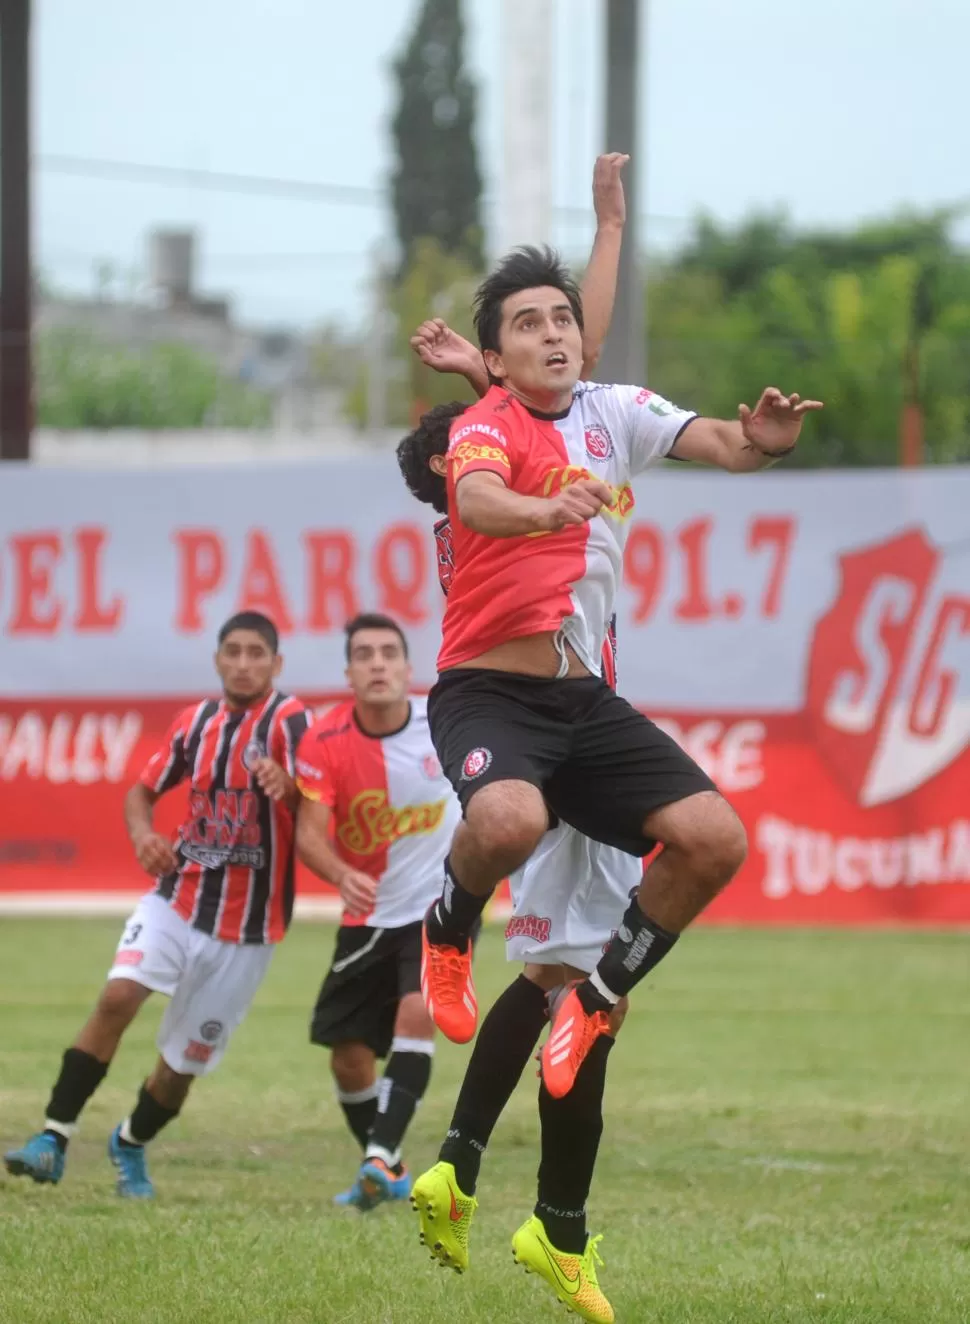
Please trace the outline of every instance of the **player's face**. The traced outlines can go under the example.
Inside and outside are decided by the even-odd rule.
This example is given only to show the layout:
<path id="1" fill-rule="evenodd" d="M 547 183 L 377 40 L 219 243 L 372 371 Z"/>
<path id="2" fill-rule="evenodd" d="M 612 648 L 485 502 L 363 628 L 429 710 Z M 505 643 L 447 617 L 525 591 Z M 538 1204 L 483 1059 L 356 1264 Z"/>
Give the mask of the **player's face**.
<path id="1" fill-rule="evenodd" d="M 238 629 L 232 631 L 221 644 L 215 656 L 215 663 L 227 699 L 233 703 L 246 704 L 268 693 L 282 665 L 282 657 L 273 652 L 263 637 L 256 630 Z"/>
<path id="2" fill-rule="evenodd" d="M 570 395 L 582 371 L 582 336 L 569 302 L 563 292 L 552 287 L 542 287 L 518 292 L 505 298 L 499 337 L 500 352 L 486 351 L 485 360 L 490 372 L 506 386 L 529 401 L 546 402 L 558 409 L 560 400 Z"/>
<path id="3" fill-rule="evenodd" d="M 389 706 L 402 701 L 407 695 L 411 679 L 411 669 L 400 638 L 394 630 L 376 628 L 359 630 L 352 636 L 349 661 L 346 671 L 346 677 L 355 697 L 359 702 L 377 706 Z"/>

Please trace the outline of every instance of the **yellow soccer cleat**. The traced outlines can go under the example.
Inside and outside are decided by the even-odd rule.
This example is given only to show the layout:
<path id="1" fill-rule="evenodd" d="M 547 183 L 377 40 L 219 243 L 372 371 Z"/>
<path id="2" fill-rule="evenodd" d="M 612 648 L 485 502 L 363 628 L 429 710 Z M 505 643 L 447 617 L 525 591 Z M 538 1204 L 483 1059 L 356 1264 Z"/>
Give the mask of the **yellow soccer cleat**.
<path id="1" fill-rule="evenodd" d="M 558 1251 L 550 1242 L 540 1219 L 534 1215 L 514 1235 L 512 1242 L 513 1254 L 516 1263 L 541 1276 L 553 1289 L 557 1297 L 567 1308 L 593 1324 L 613 1324 L 615 1317 L 612 1307 L 600 1288 L 597 1280 L 596 1265 L 604 1263 L 596 1250 L 601 1237 L 589 1238 L 583 1255 Z"/>
<path id="2" fill-rule="evenodd" d="M 458 1185 L 453 1165 L 440 1161 L 414 1181 L 410 1201 L 419 1216 L 421 1224 L 420 1240 L 429 1250 L 432 1257 L 444 1267 L 450 1267 L 461 1273 L 469 1267 L 468 1241 L 471 1222 L 478 1205 L 477 1199 L 463 1194 Z"/>

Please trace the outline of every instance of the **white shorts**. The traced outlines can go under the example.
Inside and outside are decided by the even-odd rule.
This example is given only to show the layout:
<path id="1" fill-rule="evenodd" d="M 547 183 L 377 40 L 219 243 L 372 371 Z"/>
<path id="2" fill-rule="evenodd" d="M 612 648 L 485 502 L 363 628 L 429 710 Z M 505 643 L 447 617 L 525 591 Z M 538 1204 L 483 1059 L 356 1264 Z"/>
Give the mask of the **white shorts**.
<path id="1" fill-rule="evenodd" d="M 159 1027 L 157 1046 L 165 1062 L 174 1072 L 196 1076 L 208 1074 L 221 1060 L 232 1032 L 242 1021 L 273 957 L 274 945 L 239 945 L 222 942 L 193 928 L 160 897 L 151 893 L 143 897 L 127 922 L 107 980 L 126 979 L 172 998 Z"/>
<path id="2" fill-rule="evenodd" d="M 509 878 L 514 911 L 505 931 L 507 960 L 543 964 L 568 964 L 587 972 L 593 971 L 629 903 L 630 893 L 639 885 L 643 870 L 642 862 L 620 850 L 591 840 L 563 822 L 546 834 L 526 864 Z"/>

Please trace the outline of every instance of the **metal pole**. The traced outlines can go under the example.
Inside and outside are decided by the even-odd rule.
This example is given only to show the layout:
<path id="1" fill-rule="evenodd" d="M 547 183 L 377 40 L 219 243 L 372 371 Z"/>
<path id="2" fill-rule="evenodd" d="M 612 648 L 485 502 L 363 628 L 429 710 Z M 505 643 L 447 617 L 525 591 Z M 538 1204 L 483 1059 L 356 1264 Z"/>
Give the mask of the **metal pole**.
<path id="1" fill-rule="evenodd" d="M 552 206 L 552 63 L 539 55 L 550 40 L 553 23 L 552 0 L 503 0 L 501 15 L 503 49 L 502 60 L 503 145 L 498 233 L 500 254 L 519 244 L 549 243 Z"/>
<path id="2" fill-rule="evenodd" d="M 630 153 L 631 159 L 623 172 L 627 204 L 627 217 L 620 260 L 617 293 L 611 330 L 606 342 L 597 376 L 602 381 L 640 384 L 646 381 L 645 296 L 641 258 L 642 242 L 639 219 L 642 200 L 639 196 L 638 185 L 644 163 L 638 155 L 638 144 L 644 141 L 638 133 L 639 111 L 639 24 L 646 21 L 646 0 L 642 0 L 644 12 L 640 12 L 641 0 L 606 0 L 606 140 L 604 150 Z"/>
<path id="3" fill-rule="evenodd" d="M 29 460 L 32 418 L 31 393 L 31 281 L 29 185 L 29 48 L 30 0 L 0 0 L 0 460 Z"/>

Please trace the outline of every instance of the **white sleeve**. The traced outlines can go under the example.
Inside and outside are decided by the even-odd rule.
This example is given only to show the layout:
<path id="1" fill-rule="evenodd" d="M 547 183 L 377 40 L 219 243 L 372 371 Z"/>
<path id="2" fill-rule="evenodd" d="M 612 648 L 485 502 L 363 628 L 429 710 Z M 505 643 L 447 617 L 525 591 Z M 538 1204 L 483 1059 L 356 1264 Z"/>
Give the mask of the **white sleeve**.
<path id="1" fill-rule="evenodd" d="M 614 396 L 613 405 L 625 424 L 631 477 L 668 456 L 676 441 L 687 424 L 697 416 L 695 412 L 682 409 L 659 395 L 645 388 L 625 385 L 615 385 L 611 389 Z"/>

